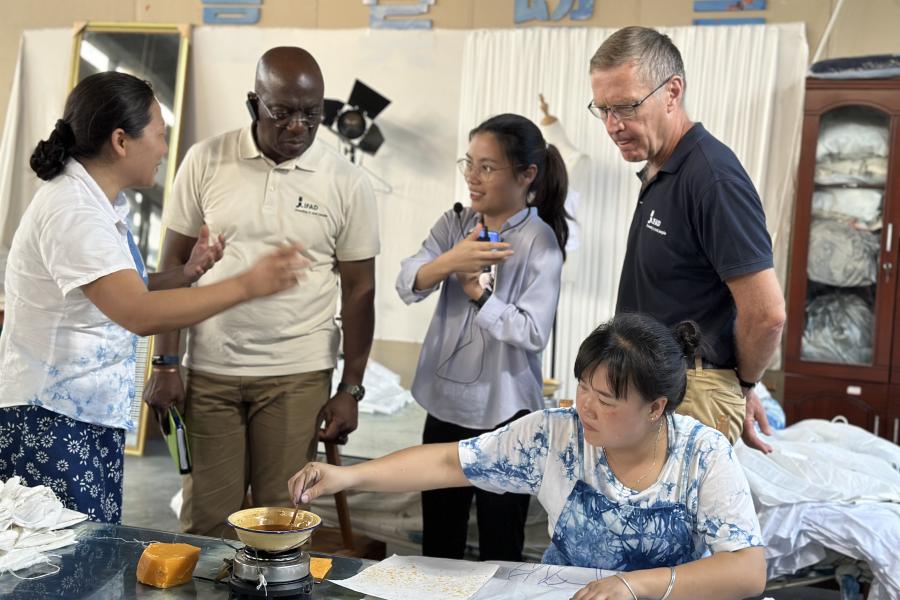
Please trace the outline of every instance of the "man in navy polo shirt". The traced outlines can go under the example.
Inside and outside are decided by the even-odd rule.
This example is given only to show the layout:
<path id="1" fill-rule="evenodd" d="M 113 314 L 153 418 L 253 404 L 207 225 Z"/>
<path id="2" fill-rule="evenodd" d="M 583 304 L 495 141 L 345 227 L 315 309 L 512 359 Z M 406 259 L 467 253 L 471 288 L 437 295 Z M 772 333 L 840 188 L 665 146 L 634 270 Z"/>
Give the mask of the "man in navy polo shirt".
<path id="1" fill-rule="evenodd" d="M 753 424 L 758 420 L 763 431 L 770 432 L 762 406 L 752 389 L 769 364 L 779 344 L 785 318 L 784 298 L 773 269 L 772 249 L 761 201 L 748 175 L 732 151 L 686 115 L 684 104 L 686 81 L 681 55 L 668 36 L 646 27 L 627 27 L 616 32 L 602 44 L 591 60 L 592 114 L 601 120 L 626 162 L 647 161 L 639 175 L 642 185 L 630 230 L 620 283 L 616 312 L 646 312 L 672 327 L 688 319 L 700 325 L 704 343 L 688 378 L 688 390 L 679 410 L 724 433 L 733 444 L 740 434 L 749 446 L 768 452 L 772 449 L 757 437 Z"/>

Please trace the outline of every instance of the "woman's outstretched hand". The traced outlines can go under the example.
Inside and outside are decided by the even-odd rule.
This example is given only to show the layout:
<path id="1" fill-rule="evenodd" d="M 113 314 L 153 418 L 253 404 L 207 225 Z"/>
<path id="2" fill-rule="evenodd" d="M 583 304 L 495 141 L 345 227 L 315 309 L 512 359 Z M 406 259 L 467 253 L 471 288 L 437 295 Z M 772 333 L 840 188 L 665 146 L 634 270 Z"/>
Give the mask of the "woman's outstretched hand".
<path id="1" fill-rule="evenodd" d="M 288 485 L 292 500 L 294 504 L 307 504 L 322 495 L 333 494 L 344 490 L 351 486 L 351 480 L 347 473 L 347 467 L 340 467 L 324 463 L 312 462 L 307 464 L 289 480 Z"/>

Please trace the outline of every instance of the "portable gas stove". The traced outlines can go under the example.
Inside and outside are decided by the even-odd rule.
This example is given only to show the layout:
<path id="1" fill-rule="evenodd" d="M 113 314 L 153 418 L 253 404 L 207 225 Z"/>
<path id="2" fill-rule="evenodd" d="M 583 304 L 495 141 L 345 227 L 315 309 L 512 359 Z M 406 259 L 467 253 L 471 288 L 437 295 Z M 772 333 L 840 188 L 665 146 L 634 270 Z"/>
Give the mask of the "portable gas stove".
<path id="1" fill-rule="evenodd" d="M 310 572 L 310 556 L 298 548 L 279 552 L 266 552 L 245 546 L 237 551 L 231 565 L 231 572 L 228 582 L 233 598 L 295 598 L 306 600 L 310 598 L 315 580 Z M 260 575 L 265 579 L 265 586 L 260 586 L 261 580 Z"/>

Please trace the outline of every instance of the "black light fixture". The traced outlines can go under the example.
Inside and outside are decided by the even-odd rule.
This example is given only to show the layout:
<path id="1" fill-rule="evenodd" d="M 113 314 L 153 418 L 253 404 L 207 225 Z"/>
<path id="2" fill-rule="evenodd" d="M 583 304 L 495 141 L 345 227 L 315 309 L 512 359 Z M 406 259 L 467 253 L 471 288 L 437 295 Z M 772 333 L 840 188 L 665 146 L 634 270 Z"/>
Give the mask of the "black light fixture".
<path id="1" fill-rule="evenodd" d="M 322 124 L 335 134 L 348 146 L 347 152 L 353 161 L 356 149 L 369 154 L 374 155 L 385 140 L 374 120 L 391 102 L 386 98 L 357 79 L 347 102 L 331 99 L 324 99 L 324 114 Z"/>

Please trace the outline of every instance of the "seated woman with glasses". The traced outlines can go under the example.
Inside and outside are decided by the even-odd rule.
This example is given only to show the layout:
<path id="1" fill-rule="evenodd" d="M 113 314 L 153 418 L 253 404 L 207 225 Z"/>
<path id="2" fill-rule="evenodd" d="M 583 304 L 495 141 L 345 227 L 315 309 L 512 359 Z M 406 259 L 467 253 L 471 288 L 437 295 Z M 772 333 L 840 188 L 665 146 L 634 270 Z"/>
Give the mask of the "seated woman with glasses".
<path id="1" fill-rule="evenodd" d="M 548 342 L 559 296 L 561 270 L 568 231 L 564 208 L 567 185 L 565 166 L 556 148 L 546 143 L 537 125 L 520 115 L 502 114 L 484 122 L 470 132 L 468 152 L 457 163 L 468 185 L 471 208 L 458 203 L 438 219 L 418 252 L 403 261 L 396 288 L 406 304 L 421 301 L 440 288 L 440 299 L 425 338 L 411 393 L 428 412 L 423 435 L 423 443 L 456 442 L 497 428 L 543 406 L 540 354 Z M 480 557 L 484 560 L 520 560 L 524 539 L 524 525 L 530 496 L 518 494 L 501 495 L 470 488 L 423 493 L 423 554 L 462 559 L 465 550 L 468 520 L 473 496 L 477 498 Z"/>
<path id="2" fill-rule="evenodd" d="M 293 500 L 303 502 L 345 489 L 393 492 L 469 486 L 492 491 L 535 495 L 547 512 L 552 540 L 542 559 L 545 563 L 615 570 L 617 575 L 592 582 L 575 595 L 574 599 L 737 599 L 761 594 L 765 583 L 765 563 L 759 526 L 746 478 L 725 436 L 688 416 L 674 414 L 686 390 L 686 366 L 693 363 L 700 335 L 694 322 L 680 323 L 673 333 L 650 316 L 625 313 L 598 327 L 581 344 L 573 370 L 578 382 L 575 408 L 543 410 L 500 429 L 457 443 L 417 446 L 347 468 L 312 462 L 289 481 Z"/>

